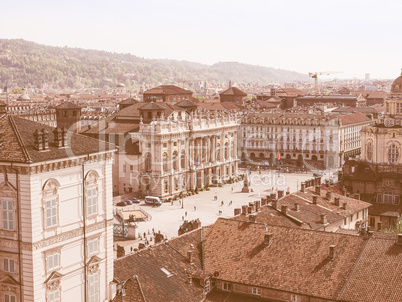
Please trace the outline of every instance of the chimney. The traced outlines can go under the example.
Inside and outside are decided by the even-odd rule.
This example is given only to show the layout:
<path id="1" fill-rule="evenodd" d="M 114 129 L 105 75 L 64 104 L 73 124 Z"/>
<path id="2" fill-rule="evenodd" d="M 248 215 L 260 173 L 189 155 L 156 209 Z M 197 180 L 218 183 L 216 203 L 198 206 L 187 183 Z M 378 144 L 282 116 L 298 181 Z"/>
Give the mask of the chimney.
<path id="1" fill-rule="evenodd" d="M 284 191 L 282 190 L 278 190 L 278 199 L 282 198 L 284 195 Z"/>
<path id="2" fill-rule="evenodd" d="M 278 203 L 277 199 L 273 199 L 271 203 L 271 205 L 276 211 L 278 208 Z"/>
<path id="3" fill-rule="evenodd" d="M 42 151 L 43 151 L 43 138 L 42 131 L 38 130 L 35 130 L 34 135 L 33 133 L 34 139 L 34 145 L 37 150 Z"/>
<path id="4" fill-rule="evenodd" d="M 360 200 L 360 194 L 359 193 L 355 193 L 354 196 L 354 198 Z"/>
<path id="5" fill-rule="evenodd" d="M 68 130 L 66 128 L 62 128 L 62 143 L 63 141 L 62 145 L 63 147 L 67 147 L 68 145 Z"/>
<path id="6" fill-rule="evenodd" d="M 317 181 L 316 179 L 317 183 L 318 184 L 316 185 L 321 186 L 321 177 L 317 177 Z"/>
<path id="7" fill-rule="evenodd" d="M 344 210 L 347 210 L 347 203 L 345 203 L 347 202 L 343 203 L 343 206 Z"/>
<path id="8" fill-rule="evenodd" d="M 335 205 L 339 207 L 340 205 L 340 197 L 335 197 L 334 200 Z"/>
<path id="9" fill-rule="evenodd" d="M 361 229 L 361 235 L 364 236 L 366 235 L 366 229 L 367 228 L 363 227 Z"/>
<path id="10" fill-rule="evenodd" d="M 281 207 L 281 212 L 285 214 L 286 216 L 288 213 L 288 207 L 284 205 L 282 206 Z"/>
<path id="11" fill-rule="evenodd" d="M 321 223 L 323 224 L 327 224 L 327 216 L 328 215 L 324 214 L 319 215 L 321 216 Z"/>
<path id="12" fill-rule="evenodd" d="M 277 194 L 275 193 L 271 193 L 270 196 L 271 199 L 277 199 Z"/>
<path id="13" fill-rule="evenodd" d="M 264 238 L 264 244 L 268 246 L 272 243 L 273 239 L 273 234 L 271 233 L 265 233 Z"/>
<path id="14" fill-rule="evenodd" d="M 346 193 L 346 197 L 350 197 L 350 193 Z"/>
<path id="15" fill-rule="evenodd" d="M 240 214 L 241 214 L 241 209 L 239 208 L 235 208 L 234 211 L 234 216 L 236 216 Z"/>
<path id="16" fill-rule="evenodd" d="M 42 131 L 43 139 L 43 150 L 45 151 L 49 150 L 49 132 L 45 129 L 43 127 Z"/>
<path id="17" fill-rule="evenodd" d="M 57 148 L 61 148 L 63 145 L 62 134 L 62 130 L 60 128 L 56 128 L 53 130 L 54 138 L 54 142 Z"/>
<path id="18" fill-rule="evenodd" d="M 299 203 L 296 202 L 295 205 L 295 210 L 297 213 L 300 209 L 300 207 Z"/>
<path id="19" fill-rule="evenodd" d="M 188 262 L 191 264 L 193 263 L 193 255 L 192 250 L 188 250 L 187 253 Z"/>
<path id="20" fill-rule="evenodd" d="M 326 198 L 330 201 L 332 196 L 332 192 L 331 191 L 327 191 L 326 194 Z"/>
<path id="21" fill-rule="evenodd" d="M 330 245 L 330 249 L 329 258 L 332 260 L 334 260 L 336 255 L 335 253 L 335 249 L 336 245 Z"/>
<path id="22" fill-rule="evenodd" d="M 306 186 L 305 182 L 302 182 L 301 185 L 301 190 L 299 191 L 304 192 L 305 192 L 305 188 Z"/>
<path id="23" fill-rule="evenodd" d="M 373 235 L 374 231 L 371 231 L 371 230 L 367 232 L 370 237 Z"/>
<path id="24" fill-rule="evenodd" d="M 402 245 L 402 235 L 400 232 L 397 236 L 397 239 L 396 244 L 398 245 Z"/>
<path id="25" fill-rule="evenodd" d="M 347 192 L 346 188 L 344 186 L 342 189 L 342 195 L 345 196 L 346 196 Z"/>
<path id="26" fill-rule="evenodd" d="M 249 212 L 251 212 L 251 213 L 255 212 L 255 202 L 249 202 Z"/>
<path id="27" fill-rule="evenodd" d="M 242 215 L 247 215 L 248 213 L 248 206 L 246 205 L 242 205 L 242 210 L 241 211 Z"/>
<path id="28" fill-rule="evenodd" d="M 317 202 L 318 196 L 316 195 L 314 195 L 312 196 L 313 204 L 317 204 Z"/>
<path id="29" fill-rule="evenodd" d="M 315 194 L 319 195 L 320 197 L 321 193 L 321 186 L 317 186 L 319 185 L 315 186 Z"/>
<path id="30" fill-rule="evenodd" d="M 258 200 L 256 201 L 255 201 L 254 205 L 255 203 L 255 210 L 257 213 L 260 209 L 260 203 L 262 203 Z"/>
<path id="31" fill-rule="evenodd" d="M 382 231 L 382 223 L 383 222 L 379 221 L 377 223 L 377 229 L 378 231 Z"/>
<path id="32" fill-rule="evenodd" d="M 249 222 L 254 223 L 256 223 L 256 214 L 253 214 L 249 215 Z"/>

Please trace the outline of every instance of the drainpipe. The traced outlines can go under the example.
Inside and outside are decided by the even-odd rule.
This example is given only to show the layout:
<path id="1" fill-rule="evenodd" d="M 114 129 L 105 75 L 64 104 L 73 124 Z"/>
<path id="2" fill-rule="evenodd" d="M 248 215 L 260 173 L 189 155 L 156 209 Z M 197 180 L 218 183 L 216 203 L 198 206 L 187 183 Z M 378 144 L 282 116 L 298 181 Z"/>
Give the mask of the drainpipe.
<path id="1" fill-rule="evenodd" d="M 22 271 L 22 267 L 21 246 L 21 232 L 20 227 L 21 223 L 20 206 L 19 177 L 19 170 L 13 167 L 13 163 L 11 163 L 11 169 L 15 171 L 16 175 L 16 190 L 17 192 L 16 203 L 17 221 L 18 219 L 17 228 L 17 233 L 18 251 L 19 275 L 20 301 L 22 302 L 24 301 L 22 276 L 23 276 Z M 7 176 L 7 171 L 6 174 Z"/>
<path id="2" fill-rule="evenodd" d="M 84 301 L 86 302 L 87 300 L 87 288 L 88 284 L 87 275 L 87 252 L 86 231 L 86 209 L 85 204 L 86 206 L 85 191 L 85 164 L 89 159 L 89 153 L 86 160 L 83 160 L 82 165 L 81 163 L 82 169 L 82 200 L 83 220 L 83 231 L 84 251 L 84 285 L 85 283 L 84 290 Z"/>

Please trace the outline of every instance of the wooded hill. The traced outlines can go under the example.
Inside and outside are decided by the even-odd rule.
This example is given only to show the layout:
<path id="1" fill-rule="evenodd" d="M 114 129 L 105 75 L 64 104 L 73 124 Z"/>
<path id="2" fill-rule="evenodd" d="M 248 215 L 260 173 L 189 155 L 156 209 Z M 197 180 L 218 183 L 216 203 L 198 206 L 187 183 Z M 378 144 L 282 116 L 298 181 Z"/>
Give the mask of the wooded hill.
<path id="1" fill-rule="evenodd" d="M 175 84 L 185 80 L 190 82 L 196 80 L 217 83 L 226 83 L 230 80 L 237 83 L 255 83 L 262 84 L 290 82 L 309 79 L 307 75 L 284 70 L 232 62 L 220 62 L 211 66 L 203 64 L 185 61 L 153 59 L 144 59 L 131 54 L 115 53 L 103 51 L 64 47 L 56 47 L 43 45 L 19 39 L 15 40 L 0 39 L 0 85 L 4 86 L 7 81 L 14 86 L 38 88 L 60 89 L 64 90 L 70 88 L 77 89 L 87 87 L 109 89 L 115 87 L 117 83 L 124 83 L 128 88 L 137 89 L 143 84 L 150 86 L 162 84 Z"/>

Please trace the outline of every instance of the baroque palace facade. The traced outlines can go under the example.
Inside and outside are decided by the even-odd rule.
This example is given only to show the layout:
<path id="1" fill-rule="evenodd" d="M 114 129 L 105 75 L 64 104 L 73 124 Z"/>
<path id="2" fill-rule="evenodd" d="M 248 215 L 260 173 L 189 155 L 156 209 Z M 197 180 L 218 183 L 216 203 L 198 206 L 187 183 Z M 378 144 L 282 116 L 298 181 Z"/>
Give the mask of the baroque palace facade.
<path id="1" fill-rule="evenodd" d="M 203 113 L 195 111 L 190 114 L 178 111 L 172 113 L 169 117 L 157 119 L 148 124 L 141 123 L 136 137 L 139 142 L 139 149 L 142 155 L 142 160 L 140 166 L 139 190 L 145 194 L 164 197 L 173 195 L 190 189 L 201 188 L 213 183 L 218 183 L 225 179 L 236 176 L 237 172 L 237 134 L 239 123 L 238 114 L 210 113 Z"/>
<path id="2" fill-rule="evenodd" d="M 390 96 L 384 99 L 385 108 L 385 112 L 384 116 L 376 120 L 374 125 L 363 128 L 361 132 L 362 140 L 362 153 L 360 159 L 347 162 L 344 167 L 344 184 L 350 191 L 359 193 L 366 200 L 378 203 L 392 205 L 399 205 L 402 192 L 402 155 L 402 74 L 392 83 Z"/>
<path id="3" fill-rule="evenodd" d="M 5 104 L 0 104 L 0 212 L 0 301 L 10 302 L 25 301 L 44 301 L 48 302 L 71 301 L 105 301 L 113 298 L 113 262 L 112 159 L 115 148 L 109 144 L 57 128 L 52 128 L 5 113 Z"/>
<path id="4" fill-rule="evenodd" d="M 270 165 L 278 165 L 278 161 L 283 164 L 287 164 L 299 167 L 306 166 L 310 168 L 339 168 L 346 158 L 360 154 L 360 131 L 362 127 L 372 123 L 371 119 L 360 113 L 345 115 L 327 115 L 284 113 L 278 114 L 266 113 L 246 114 L 242 120 L 239 139 L 240 143 L 239 151 L 243 160 L 254 160 L 266 161 Z"/>

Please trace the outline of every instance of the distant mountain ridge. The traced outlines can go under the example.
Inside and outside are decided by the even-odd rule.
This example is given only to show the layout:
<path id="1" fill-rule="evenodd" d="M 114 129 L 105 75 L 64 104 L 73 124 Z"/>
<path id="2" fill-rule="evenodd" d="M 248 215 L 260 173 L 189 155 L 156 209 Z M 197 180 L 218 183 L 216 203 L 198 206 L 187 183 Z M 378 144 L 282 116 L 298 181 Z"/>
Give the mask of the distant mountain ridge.
<path id="1" fill-rule="evenodd" d="M 64 47 L 47 46 L 19 39 L 12 40 L 0 39 L 0 86 L 8 82 L 21 87 L 60 89 L 76 89 L 87 87 L 109 89 L 115 87 L 117 83 L 124 83 L 128 88 L 137 89 L 143 84 L 154 85 L 172 83 L 178 83 L 183 80 L 190 81 L 207 81 L 215 83 L 224 83 L 230 80 L 239 83 L 249 83 L 268 84 L 274 82 L 280 83 L 307 80 L 309 76 L 299 73 L 278 69 L 233 62 L 219 62 L 211 66 L 194 62 L 160 59 L 144 59 L 131 54 L 115 53 L 103 51 Z"/>

